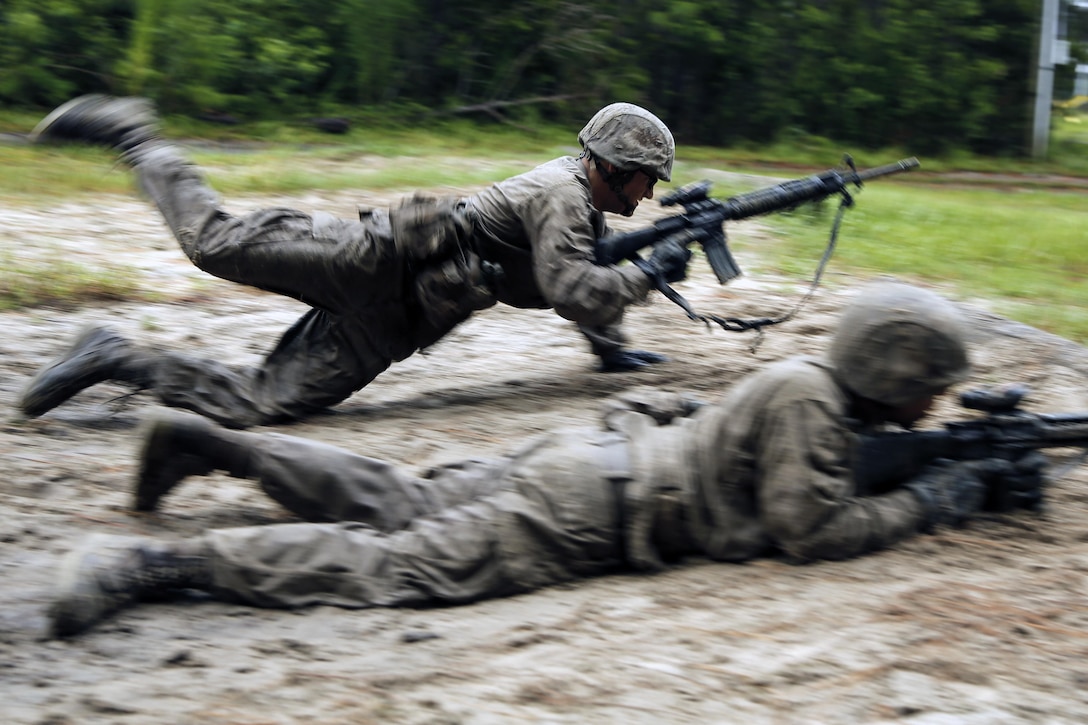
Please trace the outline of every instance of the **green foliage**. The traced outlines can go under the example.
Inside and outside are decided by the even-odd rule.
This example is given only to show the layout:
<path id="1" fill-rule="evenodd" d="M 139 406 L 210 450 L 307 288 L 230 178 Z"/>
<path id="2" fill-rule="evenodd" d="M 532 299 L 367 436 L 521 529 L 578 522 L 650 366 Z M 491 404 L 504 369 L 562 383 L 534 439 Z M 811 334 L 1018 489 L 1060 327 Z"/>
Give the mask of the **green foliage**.
<path id="1" fill-rule="evenodd" d="M 126 92 L 154 97 L 164 110 L 197 113 L 229 108 L 236 114 L 252 116 L 266 115 L 296 106 L 299 100 L 310 95 L 318 80 L 328 73 L 333 55 L 322 29 L 310 21 L 323 14 L 324 4 L 295 2 L 291 0 L 242 0 L 228 4 L 205 0 L 138 0 L 128 56 L 117 68 L 125 80 Z"/>
<path id="2" fill-rule="evenodd" d="M 409 29 L 421 22 L 416 0 L 346 0 L 332 5 L 327 13 L 328 23 L 324 28 L 333 55 L 325 79 L 326 93 L 342 102 L 357 103 L 382 103 L 393 99 L 409 74 L 405 56 L 410 51 L 406 36 Z"/>
<path id="3" fill-rule="evenodd" d="M 112 68 L 123 52 L 124 43 L 119 41 L 126 32 L 129 3 L 124 0 L 5 0 L 0 6 L 0 100 L 23 105 L 53 104 L 85 89 L 110 90 L 116 86 Z"/>
<path id="4" fill-rule="evenodd" d="M 743 142 L 765 143 L 800 132 L 873 148 L 897 144 L 921 154 L 961 147 L 988 154 L 1019 155 L 1027 144 L 1039 0 L 677 0 L 631 0 L 622 6 L 602 0 L 273 0 L 3 0 L 0 9 L 0 101 L 48 108 L 78 93 L 101 91 L 149 95 L 167 112 L 226 115 L 243 120 L 337 114 L 359 116 L 361 107 L 418 107 L 498 116 L 525 125 L 541 122 L 580 123 L 606 101 L 628 100 L 649 106 L 666 120 L 682 144 L 734 145 Z M 1081 33 L 1086 21 L 1075 14 L 1071 29 Z M 1063 83 L 1071 83 L 1070 70 L 1058 73 Z"/>

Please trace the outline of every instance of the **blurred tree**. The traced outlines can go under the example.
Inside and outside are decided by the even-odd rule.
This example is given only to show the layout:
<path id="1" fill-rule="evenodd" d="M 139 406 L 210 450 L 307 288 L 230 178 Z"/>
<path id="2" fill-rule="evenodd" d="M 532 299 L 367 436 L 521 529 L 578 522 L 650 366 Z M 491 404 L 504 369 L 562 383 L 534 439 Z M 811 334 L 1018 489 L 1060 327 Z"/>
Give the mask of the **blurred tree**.
<path id="1" fill-rule="evenodd" d="M 647 50 L 634 47 L 606 1 L 541 0 L 513 3 L 502 0 L 424 0 L 424 12 L 430 23 L 414 28 L 412 88 L 422 89 L 421 101 L 444 107 L 500 102 L 526 98 L 577 96 L 583 98 L 635 97 L 633 90 L 643 84 Z M 570 104 L 557 103 L 549 108 L 581 117 L 595 101 L 575 100 Z"/>
<path id="2" fill-rule="evenodd" d="M 0 4 L 0 100 L 23 105 L 53 105 L 79 91 L 88 90 L 111 91 L 117 88 L 114 66 L 123 53 L 131 17 L 131 2 L 124 0 L 2 0 Z"/>
<path id="3" fill-rule="evenodd" d="M 325 106 L 399 104 L 446 110 L 471 108 L 511 117 L 578 123 L 603 103 L 621 99 L 645 104 L 661 115 L 685 143 L 724 144 L 745 140 L 767 141 L 786 134 L 809 133 L 867 146 L 898 144 L 924 151 L 961 144 L 985 153 L 1024 149 L 1028 127 L 1038 0 L 655 0 L 237 0 L 0 0 L 0 100 L 28 105 L 51 105 L 79 92 L 100 91 L 146 94 L 169 112 L 223 111 L 252 116 L 312 113 Z"/>
<path id="4" fill-rule="evenodd" d="M 325 93 L 331 99 L 346 103 L 380 103 L 396 100 L 405 90 L 405 81 L 411 72 L 407 58 L 411 51 L 407 41 L 411 28 L 427 23 L 420 15 L 416 0 L 342 0 L 334 3 L 326 3 L 327 10 L 317 22 L 323 25 L 332 51 L 332 60 L 325 83 Z"/>
<path id="5" fill-rule="evenodd" d="M 883 136 L 927 150 L 964 143 L 981 152 L 1020 145 L 1025 140 L 1029 121 L 1031 56 L 1034 42 L 1036 2 L 1030 0 L 932 0 L 922 5 L 910 0 L 887 0 L 879 39 L 887 46 L 888 75 L 882 92 L 891 114 Z"/>
<path id="6" fill-rule="evenodd" d="M 125 57 L 116 65 L 125 93 L 153 97 L 165 112 L 204 112 L 230 105 L 224 83 L 243 60 L 236 41 L 215 17 L 205 12 L 203 0 L 135 0 L 136 11 L 128 41 Z"/>
<path id="7" fill-rule="evenodd" d="M 257 116 L 312 106 L 322 90 L 320 80 L 329 74 L 333 55 L 323 29 L 310 20 L 325 15 L 327 4 L 294 0 L 236 0 L 232 3 L 220 3 L 213 0 L 136 0 L 137 11 L 125 60 L 117 66 L 128 92 L 153 96 L 165 111 L 198 113 L 219 112 Z"/>

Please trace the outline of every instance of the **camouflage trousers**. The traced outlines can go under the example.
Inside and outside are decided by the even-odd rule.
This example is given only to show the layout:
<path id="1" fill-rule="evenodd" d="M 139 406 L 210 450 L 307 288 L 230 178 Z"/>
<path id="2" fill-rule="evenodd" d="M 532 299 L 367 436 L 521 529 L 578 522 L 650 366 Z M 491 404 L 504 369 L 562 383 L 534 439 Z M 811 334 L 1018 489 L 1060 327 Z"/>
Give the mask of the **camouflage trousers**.
<path id="1" fill-rule="evenodd" d="M 623 517 L 617 498 L 617 485 L 601 468 L 602 448 L 617 445 L 614 435 L 587 436 L 585 431 L 560 431 L 537 438 L 511 457 L 492 460 L 472 460 L 433 469 L 419 478 L 383 462 L 313 441 L 280 435 L 255 435 L 251 474 L 268 494 L 311 522 L 215 530 L 204 534 L 213 569 L 214 590 L 218 597 L 271 608 L 324 604 L 351 608 L 466 603 L 484 598 L 508 595 L 617 569 L 624 564 Z"/>
<path id="2" fill-rule="evenodd" d="M 192 410 L 227 426 L 241 428 L 302 417 L 343 400 L 372 381 L 392 363 L 439 339 L 474 310 L 494 303 L 475 280 L 457 276 L 448 264 L 433 271 L 440 283 L 427 279 L 429 273 L 396 239 L 388 210 L 372 210 L 353 220 L 283 208 L 267 208 L 240 217 L 227 212 L 197 169 L 167 143 L 150 143 L 130 156 L 140 187 L 156 205 L 186 255 L 198 267 L 214 276 L 299 300 L 312 308 L 284 333 L 268 356 L 256 367 L 228 366 L 217 360 L 169 353 L 151 370 L 152 390 L 165 405 Z M 443 221 L 451 238 L 466 234 L 462 221 L 449 211 L 428 217 L 428 242 L 437 249 L 442 245 Z M 441 309 L 430 315 L 424 304 Z"/>

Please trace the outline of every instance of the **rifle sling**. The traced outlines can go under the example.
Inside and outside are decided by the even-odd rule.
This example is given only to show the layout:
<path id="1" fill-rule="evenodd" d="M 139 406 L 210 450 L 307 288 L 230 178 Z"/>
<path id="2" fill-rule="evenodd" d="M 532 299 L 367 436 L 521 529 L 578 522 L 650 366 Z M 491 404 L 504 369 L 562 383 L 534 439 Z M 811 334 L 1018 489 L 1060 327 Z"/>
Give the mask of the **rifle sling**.
<path id="1" fill-rule="evenodd" d="M 795 317 L 814 294 L 819 285 L 825 269 L 836 247 L 840 226 L 846 210 L 854 204 L 854 199 L 847 190 L 841 190 L 842 198 L 829 237 L 828 244 L 819 263 L 813 280 L 809 288 L 800 301 L 786 314 L 771 318 L 724 318 L 711 314 L 703 314 L 696 312 L 688 301 L 661 277 L 654 279 L 657 288 L 670 300 L 682 308 L 690 319 L 704 322 L 709 327 L 712 321 L 726 331 L 741 332 L 756 330 L 757 336 L 749 348 L 754 354 L 764 339 L 764 328 L 788 321 Z"/>

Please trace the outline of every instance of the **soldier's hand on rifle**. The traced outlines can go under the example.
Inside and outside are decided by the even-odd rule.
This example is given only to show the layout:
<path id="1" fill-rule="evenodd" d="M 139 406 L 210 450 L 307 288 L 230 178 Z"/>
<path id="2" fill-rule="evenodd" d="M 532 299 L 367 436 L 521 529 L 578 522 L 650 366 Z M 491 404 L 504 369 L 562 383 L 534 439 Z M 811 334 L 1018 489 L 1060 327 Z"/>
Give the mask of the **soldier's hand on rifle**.
<path id="1" fill-rule="evenodd" d="M 1035 511 L 1041 509 L 1044 502 L 1044 492 L 1048 481 L 1046 470 L 1048 462 L 1046 456 L 1038 451 L 1031 451 L 1013 461 L 1004 461 L 1005 465 L 1001 471 L 995 475 L 989 483 L 989 490 L 984 506 L 987 511 L 1004 512 L 1016 509 L 1024 509 Z"/>
<path id="2" fill-rule="evenodd" d="M 649 276 L 656 281 L 661 278 L 670 283 L 679 282 L 686 278 L 687 268 L 693 253 L 684 245 L 692 239 L 687 232 L 679 232 L 653 244 L 653 251 L 648 259 L 639 259 L 633 262 Z"/>
<path id="3" fill-rule="evenodd" d="M 931 531 L 935 525 L 961 526 L 982 508 L 987 496 L 987 481 L 1001 470 L 1007 470 L 1007 461 L 996 459 L 957 462 L 946 459 L 938 459 L 923 470 L 919 476 L 903 486 L 917 497 L 922 506 L 925 518 L 922 527 L 922 531 Z"/>

